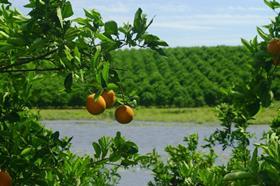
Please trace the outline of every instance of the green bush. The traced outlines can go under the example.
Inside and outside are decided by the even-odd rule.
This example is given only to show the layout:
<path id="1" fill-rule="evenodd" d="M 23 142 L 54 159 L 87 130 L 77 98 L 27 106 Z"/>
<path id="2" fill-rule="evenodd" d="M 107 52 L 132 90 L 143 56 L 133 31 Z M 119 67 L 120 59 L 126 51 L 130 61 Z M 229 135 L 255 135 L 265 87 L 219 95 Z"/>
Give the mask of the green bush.
<path id="1" fill-rule="evenodd" d="M 59 185 L 63 186 L 76 185 L 112 185 L 117 183 L 119 179 L 118 168 L 124 168 L 137 164 L 138 152 L 138 147 L 134 143 L 127 141 L 117 132 L 116 137 L 103 137 L 92 144 L 95 152 L 92 156 L 79 156 L 72 153 L 69 149 L 71 145 L 71 138 L 60 139 L 59 132 L 53 132 L 45 128 L 40 124 L 35 116 L 30 114 L 29 111 L 22 111 L 17 122 L 5 121 L 0 121 L 0 139 L 1 143 L 0 148 L 1 155 L 0 162 L 0 166 L 2 170 L 7 170 L 12 177 L 14 185 Z"/>

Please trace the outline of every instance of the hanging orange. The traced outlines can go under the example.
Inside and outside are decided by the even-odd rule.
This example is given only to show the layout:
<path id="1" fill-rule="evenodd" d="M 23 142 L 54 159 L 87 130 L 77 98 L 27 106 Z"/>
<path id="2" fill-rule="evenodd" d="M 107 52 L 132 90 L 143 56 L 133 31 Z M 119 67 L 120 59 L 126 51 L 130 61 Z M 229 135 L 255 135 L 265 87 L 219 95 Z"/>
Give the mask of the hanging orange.
<path id="1" fill-rule="evenodd" d="M 12 179 L 8 172 L 4 171 L 1 170 L 0 173 L 0 186 L 12 186 Z"/>
<path id="2" fill-rule="evenodd" d="M 113 107 L 114 103 L 115 105 L 116 100 L 116 96 L 114 91 L 112 90 L 105 90 L 102 94 L 102 96 L 104 99 L 106 103 L 106 108 L 110 108 Z"/>
<path id="3" fill-rule="evenodd" d="M 98 97 L 96 101 L 95 98 L 95 94 L 92 94 L 87 97 L 86 107 L 89 113 L 94 114 L 92 115 L 96 115 L 100 114 L 105 111 L 106 107 L 106 103 L 103 97 L 101 96 Z"/>
<path id="4" fill-rule="evenodd" d="M 278 57 L 280 54 L 280 39 L 276 38 L 275 38 L 271 40 L 270 41 L 267 46 L 267 51 L 271 54 L 275 56 L 277 55 Z"/>
<path id="5" fill-rule="evenodd" d="M 118 107 L 115 112 L 115 117 L 118 122 L 122 124 L 126 124 L 132 121 L 134 116 L 134 112 L 132 108 L 126 105 L 122 105 Z"/>

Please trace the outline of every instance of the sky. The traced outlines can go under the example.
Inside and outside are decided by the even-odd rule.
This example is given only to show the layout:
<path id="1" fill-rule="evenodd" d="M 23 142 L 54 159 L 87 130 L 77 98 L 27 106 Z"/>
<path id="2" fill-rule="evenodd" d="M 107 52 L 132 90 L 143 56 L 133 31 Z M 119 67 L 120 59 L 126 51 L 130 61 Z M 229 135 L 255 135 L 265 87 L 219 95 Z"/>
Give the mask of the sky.
<path id="1" fill-rule="evenodd" d="M 149 30 L 150 33 L 158 35 L 161 39 L 167 41 L 171 47 L 184 46 L 204 46 L 227 45 L 241 45 L 240 38 L 251 39 L 256 35 L 256 26 L 261 26 L 267 24 L 277 14 L 264 5 L 263 0 L 168 0 L 94 0 L 70 0 L 72 4 L 76 17 L 84 17 L 83 8 L 88 9 L 97 9 L 101 14 L 104 21 L 115 20 L 120 24 L 133 21 L 134 13 L 140 6 L 150 19 L 154 17 L 154 21 Z M 21 11 L 26 12 L 22 7 L 28 0 L 13 0 L 13 5 L 20 9 Z"/>

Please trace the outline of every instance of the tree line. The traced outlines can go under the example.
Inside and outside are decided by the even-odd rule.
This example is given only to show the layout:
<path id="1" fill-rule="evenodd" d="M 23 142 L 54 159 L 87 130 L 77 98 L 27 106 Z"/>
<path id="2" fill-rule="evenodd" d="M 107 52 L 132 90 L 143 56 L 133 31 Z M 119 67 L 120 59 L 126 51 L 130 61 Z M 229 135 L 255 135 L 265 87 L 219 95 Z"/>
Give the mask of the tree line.
<path id="1" fill-rule="evenodd" d="M 176 107 L 195 107 L 207 105 L 211 106 L 216 105 L 224 100 L 224 90 L 231 87 L 236 83 L 241 82 L 247 78 L 252 68 L 250 64 L 252 61 L 248 52 L 243 48 L 239 46 L 217 46 L 213 47 L 182 47 L 165 49 L 166 57 L 161 56 L 153 51 L 146 49 L 128 49 L 116 51 L 112 54 L 113 58 L 112 68 L 118 71 L 122 84 L 122 91 L 127 95 L 136 99 L 139 105 L 145 106 Z M 51 79 L 45 80 L 39 78 L 33 83 L 31 104 L 40 107 L 46 107 L 51 106 L 56 107 L 75 106 L 79 107 L 85 105 L 85 98 L 89 93 L 82 87 L 78 83 L 74 83 L 72 91 L 68 93 L 64 91 L 63 86 L 64 76 L 58 75 L 53 75 Z M 280 99 L 280 92 L 279 88 L 280 84 L 276 81 L 273 85 L 274 98 Z"/>

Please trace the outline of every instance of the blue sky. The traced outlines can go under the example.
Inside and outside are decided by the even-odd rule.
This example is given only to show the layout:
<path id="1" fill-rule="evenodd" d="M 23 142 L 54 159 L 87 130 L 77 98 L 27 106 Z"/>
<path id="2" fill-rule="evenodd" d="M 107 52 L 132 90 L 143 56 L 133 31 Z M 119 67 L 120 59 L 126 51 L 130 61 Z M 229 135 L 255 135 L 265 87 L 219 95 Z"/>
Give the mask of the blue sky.
<path id="1" fill-rule="evenodd" d="M 128 21 L 132 22 L 134 14 L 138 7 L 142 8 L 149 18 L 155 17 L 154 22 L 148 31 L 159 36 L 173 47 L 180 46 L 194 46 L 233 45 L 240 45 L 240 38 L 250 39 L 256 35 L 256 26 L 267 24 L 275 14 L 272 10 L 265 6 L 262 0 L 174 0 L 172 1 L 162 0 L 91 0 L 71 0 L 74 10 L 76 16 L 83 16 L 83 8 L 89 9 L 94 8 L 98 10 L 102 15 L 104 20 L 115 20 L 120 24 Z M 21 6 L 28 0 L 14 0 L 14 5 L 24 11 Z"/>

